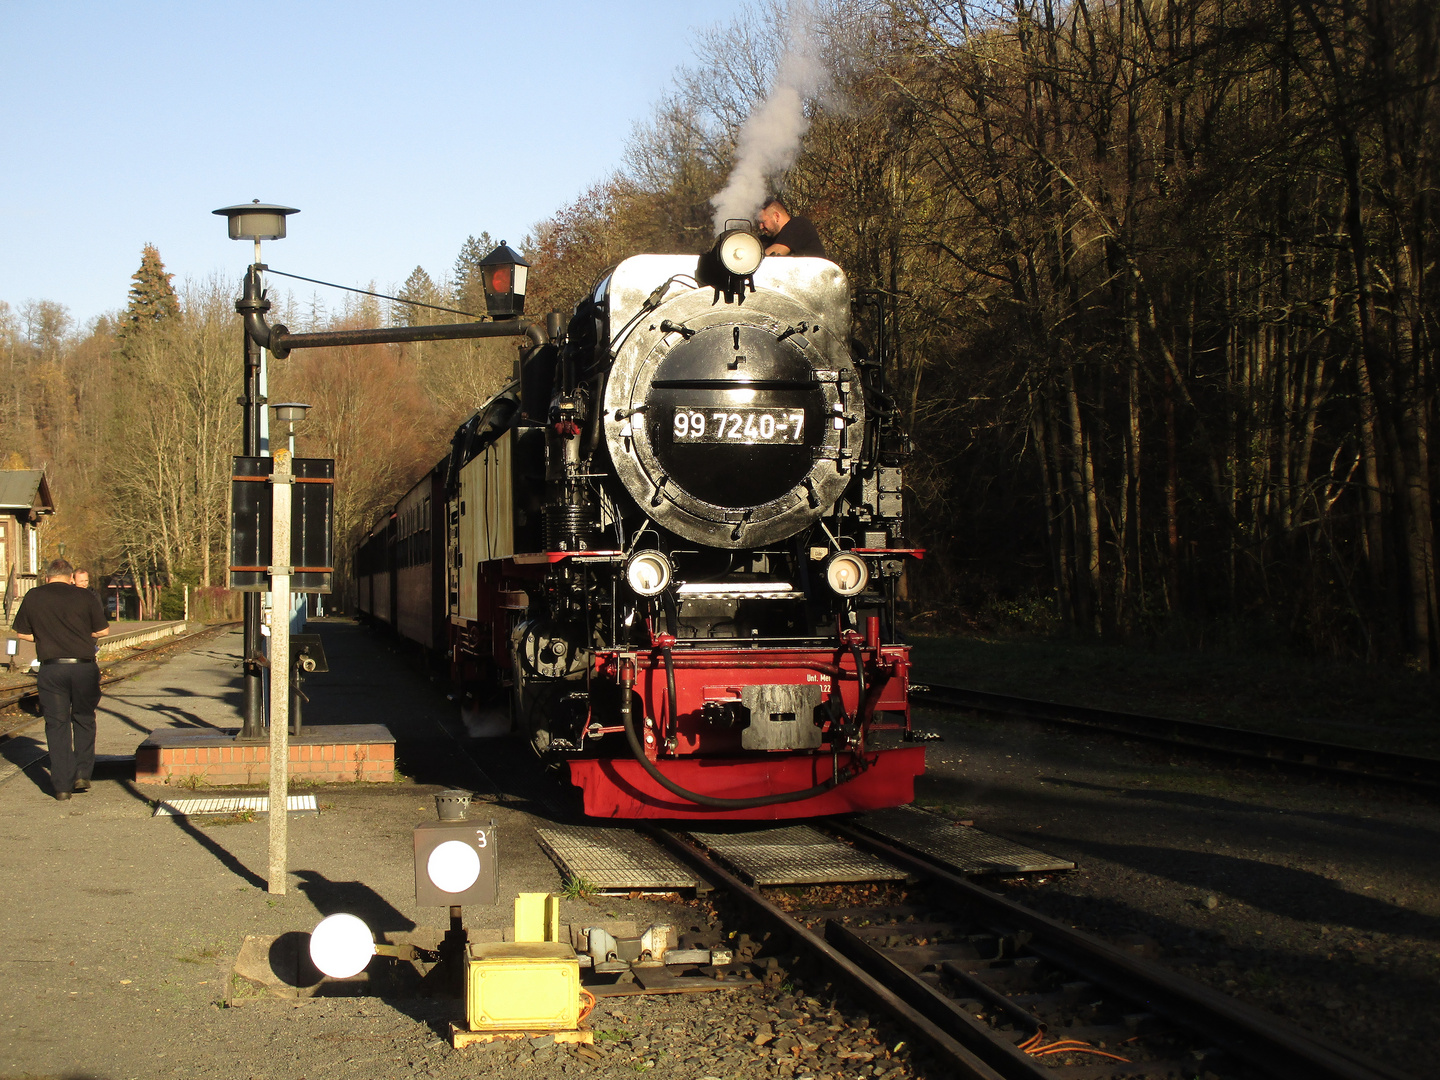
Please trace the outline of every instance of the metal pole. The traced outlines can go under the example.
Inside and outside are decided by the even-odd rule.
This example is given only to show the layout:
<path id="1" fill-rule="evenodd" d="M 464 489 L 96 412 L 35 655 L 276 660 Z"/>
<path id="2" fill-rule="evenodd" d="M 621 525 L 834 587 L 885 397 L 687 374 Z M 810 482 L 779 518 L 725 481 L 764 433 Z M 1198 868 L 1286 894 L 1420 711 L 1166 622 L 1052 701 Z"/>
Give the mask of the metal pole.
<path id="1" fill-rule="evenodd" d="M 260 653 L 261 595 L 257 592 L 246 592 L 243 599 L 242 718 L 241 739 L 258 740 L 264 737 L 264 691 L 261 668 L 256 659 Z M 262 401 L 260 391 L 261 348 L 247 332 L 244 336 L 244 395 L 239 403 L 244 407 L 243 454 L 248 457 L 259 457 Z M 261 296 L 258 263 L 247 269 L 242 297 L 235 305 L 243 316 L 268 309 L 269 305 Z"/>
<path id="2" fill-rule="evenodd" d="M 289 708 L 290 676 L 289 619 L 292 485 L 291 456 L 287 450 L 275 454 L 271 485 L 273 510 L 271 588 L 269 774 L 269 862 L 268 893 L 285 894 L 287 885 Z"/>

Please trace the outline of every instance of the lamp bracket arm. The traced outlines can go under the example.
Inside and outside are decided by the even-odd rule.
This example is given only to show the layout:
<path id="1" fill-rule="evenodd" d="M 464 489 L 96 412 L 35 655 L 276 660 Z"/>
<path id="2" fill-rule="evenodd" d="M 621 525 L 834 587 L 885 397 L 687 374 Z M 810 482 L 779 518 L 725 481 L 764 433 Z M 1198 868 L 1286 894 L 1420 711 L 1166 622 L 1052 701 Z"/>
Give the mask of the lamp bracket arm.
<path id="1" fill-rule="evenodd" d="M 265 318 L 265 313 L 271 309 L 271 304 L 260 286 L 260 271 L 267 267 L 258 263 L 251 266 L 245 275 L 242 296 L 235 301 L 235 308 L 243 317 L 245 332 L 248 338 L 256 343 L 260 348 L 267 349 L 278 359 L 284 359 L 289 351 L 283 340 L 288 334 L 287 328 L 280 323 L 271 328 Z"/>

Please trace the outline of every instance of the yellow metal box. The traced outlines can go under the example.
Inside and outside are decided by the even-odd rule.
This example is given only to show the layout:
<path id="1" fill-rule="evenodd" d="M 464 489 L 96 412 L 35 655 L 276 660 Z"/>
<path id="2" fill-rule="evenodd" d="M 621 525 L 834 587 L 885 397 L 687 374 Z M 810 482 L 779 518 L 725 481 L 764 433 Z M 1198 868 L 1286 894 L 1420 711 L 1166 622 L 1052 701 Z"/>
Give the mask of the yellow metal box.
<path id="1" fill-rule="evenodd" d="M 578 960 L 571 945 L 558 942 L 500 942 L 470 944 L 467 971 L 467 1018 L 471 1031 L 547 1030 L 573 1030 L 578 1027 L 580 982 Z"/>

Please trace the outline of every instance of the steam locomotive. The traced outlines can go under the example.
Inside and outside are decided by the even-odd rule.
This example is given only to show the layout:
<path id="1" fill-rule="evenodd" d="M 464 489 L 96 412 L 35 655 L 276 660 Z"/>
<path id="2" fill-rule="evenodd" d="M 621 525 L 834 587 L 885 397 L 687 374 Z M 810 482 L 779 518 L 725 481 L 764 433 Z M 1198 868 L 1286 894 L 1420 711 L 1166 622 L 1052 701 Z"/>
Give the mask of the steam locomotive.
<path id="1" fill-rule="evenodd" d="M 840 267 L 818 258 L 766 258 L 754 233 L 734 228 L 702 256 L 637 255 L 608 270 L 563 329 L 523 352 L 516 379 L 457 429 L 449 451 L 367 538 L 356 555 L 361 611 L 445 656 L 472 720 L 499 709 L 544 760 L 582 790 L 585 813 L 598 818 L 785 819 L 909 803 L 925 754 L 911 730 L 908 700 L 909 651 L 896 634 L 897 592 L 906 561 L 924 556 L 907 545 L 901 497 L 907 438 L 888 394 L 879 297 L 853 297 Z M 869 353 L 855 334 L 867 316 L 874 325 Z"/>

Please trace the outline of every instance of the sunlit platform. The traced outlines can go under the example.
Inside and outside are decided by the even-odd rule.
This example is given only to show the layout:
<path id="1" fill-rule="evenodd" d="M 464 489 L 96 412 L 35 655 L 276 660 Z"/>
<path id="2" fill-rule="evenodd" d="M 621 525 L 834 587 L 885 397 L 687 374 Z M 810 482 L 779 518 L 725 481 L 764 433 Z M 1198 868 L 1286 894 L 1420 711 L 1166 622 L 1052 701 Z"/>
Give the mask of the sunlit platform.
<path id="1" fill-rule="evenodd" d="M 235 742 L 236 730 L 156 730 L 138 746 L 135 757 L 135 779 L 141 784 L 203 784 L 209 786 L 263 785 L 269 781 L 269 744 Z M 395 764 L 395 739 L 384 725 L 329 725 L 307 728 L 289 741 L 289 775 L 294 781 L 314 783 L 393 782 Z"/>

